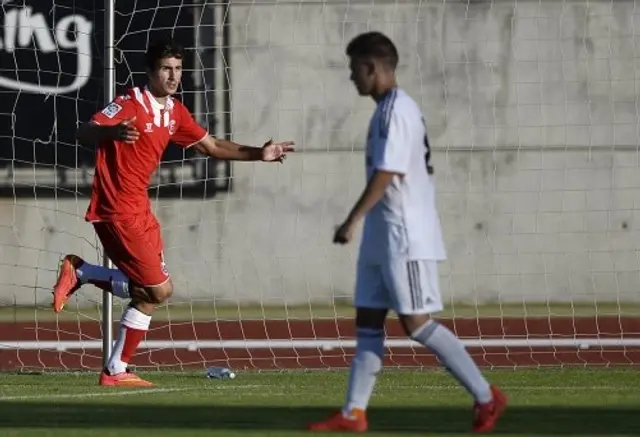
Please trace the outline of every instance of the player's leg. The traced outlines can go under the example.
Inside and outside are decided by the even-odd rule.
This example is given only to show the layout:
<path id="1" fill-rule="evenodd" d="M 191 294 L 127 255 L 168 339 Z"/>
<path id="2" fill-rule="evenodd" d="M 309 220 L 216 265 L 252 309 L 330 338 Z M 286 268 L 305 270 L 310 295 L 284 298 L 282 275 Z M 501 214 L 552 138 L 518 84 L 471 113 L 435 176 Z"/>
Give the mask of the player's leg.
<path id="1" fill-rule="evenodd" d="M 367 408 L 379 373 L 383 365 L 385 332 L 384 327 L 386 317 L 388 312 L 388 308 L 372 308 L 359 306 L 356 310 L 356 351 L 350 367 L 350 373 L 345 406 L 343 410 L 343 414 L 350 417 L 357 416 L 363 416 Z"/>
<path id="2" fill-rule="evenodd" d="M 123 313 L 114 345 L 106 367 L 100 377 L 100 385 L 112 385 L 151 386 L 152 384 L 141 379 L 129 371 L 129 364 L 150 326 L 153 311 L 157 305 L 166 301 L 173 293 L 172 281 L 168 277 L 165 282 L 155 286 L 141 286 L 134 282 L 131 283 L 131 295 L 132 299 L 129 305 Z"/>
<path id="3" fill-rule="evenodd" d="M 56 313 L 61 311 L 70 297 L 84 284 L 89 283 L 120 298 L 129 298 L 129 279 L 119 269 L 112 269 L 88 263 L 76 255 L 68 254 L 63 259 L 60 264 L 57 280 L 53 290 L 53 308 Z"/>
<path id="4" fill-rule="evenodd" d="M 150 326 L 152 313 L 156 305 L 163 302 L 171 296 L 173 287 L 162 256 L 162 239 L 159 225 L 152 215 L 138 217 L 122 222 L 114 222 L 105 226 L 106 230 L 100 229 L 98 234 L 104 246 L 105 252 L 127 279 L 128 292 L 131 298 L 131 302 L 122 315 L 115 343 L 107 365 L 100 376 L 100 385 L 137 386 L 148 386 L 153 385 L 128 371 L 128 365 Z"/>
<path id="5" fill-rule="evenodd" d="M 351 363 L 349 380 L 345 404 L 342 410 L 327 420 L 311 424 L 308 428 L 313 431 L 349 431 L 362 432 L 367 430 L 366 410 L 379 373 L 383 365 L 384 347 L 384 325 L 390 303 L 388 295 L 382 284 L 382 279 L 379 266 L 369 265 L 359 263 L 356 284 L 355 302 L 356 308 L 356 346 L 355 355 Z"/>
<path id="6" fill-rule="evenodd" d="M 506 398 L 500 390 L 488 383 L 460 340 L 445 326 L 432 319 L 430 315 L 443 309 L 440 292 L 437 261 L 404 261 L 391 263 L 383 274 L 391 296 L 395 301 L 395 308 L 406 334 L 432 351 L 456 380 L 473 396 L 475 403 L 474 430 L 481 432 L 491 431 L 506 405 Z"/>

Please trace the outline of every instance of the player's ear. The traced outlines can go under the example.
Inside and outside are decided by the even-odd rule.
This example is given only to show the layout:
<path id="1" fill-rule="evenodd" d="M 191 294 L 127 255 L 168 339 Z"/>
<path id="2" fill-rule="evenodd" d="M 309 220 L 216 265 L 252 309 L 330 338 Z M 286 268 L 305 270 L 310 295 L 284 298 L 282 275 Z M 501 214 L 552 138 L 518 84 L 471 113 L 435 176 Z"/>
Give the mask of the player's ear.
<path id="1" fill-rule="evenodd" d="M 370 58 L 366 58 L 363 62 L 366 69 L 368 75 L 372 75 L 379 68 L 376 60 Z"/>

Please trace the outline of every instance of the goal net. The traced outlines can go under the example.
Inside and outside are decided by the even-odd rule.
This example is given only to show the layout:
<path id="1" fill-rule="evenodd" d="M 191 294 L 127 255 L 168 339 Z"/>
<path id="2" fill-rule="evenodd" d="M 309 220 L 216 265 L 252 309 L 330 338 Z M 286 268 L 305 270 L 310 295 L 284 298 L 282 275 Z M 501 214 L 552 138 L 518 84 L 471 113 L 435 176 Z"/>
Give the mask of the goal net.
<path id="1" fill-rule="evenodd" d="M 636 12 L 634 1 L 584 0 L 410 0 L 380 1 L 137 0 L 116 2 L 116 93 L 145 81 L 142 56 L 150 39 L 174 34 L 188 49 L 180 97 L 212 134 L 257 146 L 270 138 L 295 140 L 299 150 L 282 165 L 216 162 L 170 146 L 150 190 L 154 211 L 162 224 L 166 259 L 177 291 L 169 304 L 159 308 L 133 365 L 150 368 L 201 368 L 218 364 L 240 369 L 338 368 L 348 366 L 355 345 L 352 302 L 358 241 L 346 247 L 331 245 L 332 232 L 365 186 L 363 147 L 374 102 L 357 96 L 350 81 L 344 46 L 358 33 L 377 29 L 392 37 L 400 52 L 399 84 L 422 106 L 427 122 L 448 259 L 439 269 L 446 310 L 437 316 L 463 339 L 480 365 L 516 366 L 637 364 L 640 360 L 640 190 Z M 75 144 L 73 129 L 103 106 L 103 0 L 2 1 L 0 8 L 0 350 L 0 368 L 76 369 L 101 367 L 101 292 L 86 285 L 59 316 L 51 312 L 51 290 L 60 256 L 71 251 L 96 264 L 102 261 L 100 244 L 83 218 L 90 190 L 94 149 Z M 432 355 L 403 336 L 395 319 L 388 322 L 386 364 L 393 366 L 428 366 L 436 362 Z M 114 327 L 127 302 L 114 298 Z"/>

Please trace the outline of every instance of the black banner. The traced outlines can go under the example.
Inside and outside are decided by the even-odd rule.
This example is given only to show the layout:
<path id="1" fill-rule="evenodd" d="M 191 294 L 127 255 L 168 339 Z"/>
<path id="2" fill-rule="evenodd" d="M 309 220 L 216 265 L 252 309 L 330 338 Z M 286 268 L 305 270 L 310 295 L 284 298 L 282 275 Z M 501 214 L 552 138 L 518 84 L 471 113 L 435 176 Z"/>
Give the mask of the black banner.
<path id="1" fill-rule="evenodd" d="M 94 148 L 76 145 L 74 135 L 79 122 L 85 122 L 105 105 L 103 89 L 104 6 L 102 0 L 2 0 L 0 11 L 0 197 L 66 197 L 89 196 L 94 162 Z M 192 70 L 198 56 L 194 51 L 194 9 L 182 5 L 182 0 L 163 0 L 160 7 L 157 0 L 138 0 L 134 2 L 118 2 L 115 25 L 116 43 L 116 94 L 132 86 L 143 86 L 147 80 L 144 71 L 144 53 L 149 42 L 159 37 L 172 36 L 181 42 L 187 50 L 184 62 L 183 89 L 188 91 L 177 96 L 193 111 L 194 86 Z M 212 197 L 217 191 L 229 189 L 230 168 L 228 164 L 199 156 L 169 144 L 150 192 L 151 197 Z M 207 118 L 201 123 L 213 133 L 215 120 L 211 114 L 216 110 L 209 105 Z"/>

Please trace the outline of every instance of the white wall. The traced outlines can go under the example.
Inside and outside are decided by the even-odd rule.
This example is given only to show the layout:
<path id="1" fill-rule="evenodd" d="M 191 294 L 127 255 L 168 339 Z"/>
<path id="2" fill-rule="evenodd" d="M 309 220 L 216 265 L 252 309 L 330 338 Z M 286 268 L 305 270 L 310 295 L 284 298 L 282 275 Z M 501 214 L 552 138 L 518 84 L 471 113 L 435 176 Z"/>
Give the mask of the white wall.
<path id="1" fill-rule="evenodd" d="M 235 192 L 209 201 L 167 201 L 156 206 L 164 227 L 168 263 L 178 288 L 176 300 L 234 302 L 238 299 L 275 304 L 315 301 L 326 303 L 352 295 L 356 244 L 348 248 L 330 245 L 332 226 L 342 219 L 364 185 L 362 147 L 372 102 L 357 97 L 348 80 L 344 47 L 355 34 L 374 29 L 385 31 L 397 44 L 401 55 L 400 84 L 421 103 L 427 117 L 438 179 L 439 203 L 450 260 L 441 266 L 443 294 L 457 301 L 544 301 L 548 300 L 615 301 L 640 300 L 640 170 L 638 166 L 638 87 L 635 45 L 640 26 L 632 1 L 453 1 L 391 2 L 373 7 L 370 2 L 297 1 L 285 2 L 235 2 L 232 7 L 232 46 L 233 128 L 236 141 L 257 143 L 271 137 L 297 140 L 301 153 L 281 165 L 234 164 Z M 70 248 L 95 259 L 91 227 L 81 221 L 87 201 L 0 203 L 0 304 L 48 302 L 57 256 Z"/>

